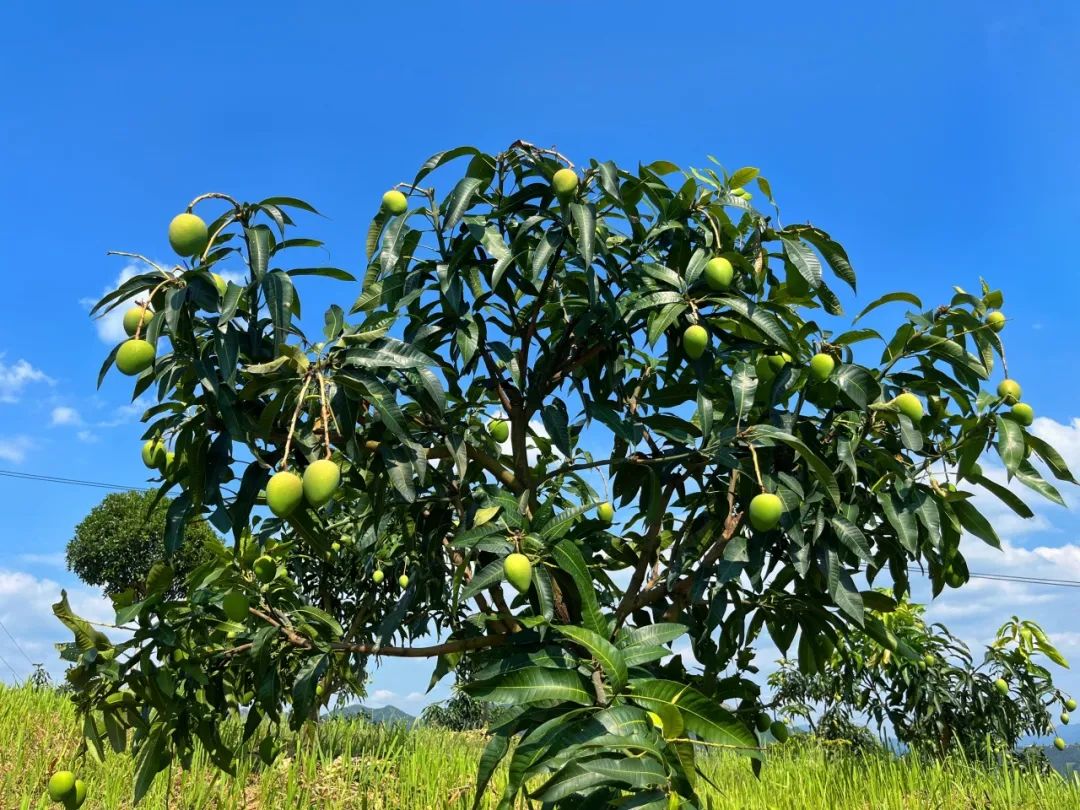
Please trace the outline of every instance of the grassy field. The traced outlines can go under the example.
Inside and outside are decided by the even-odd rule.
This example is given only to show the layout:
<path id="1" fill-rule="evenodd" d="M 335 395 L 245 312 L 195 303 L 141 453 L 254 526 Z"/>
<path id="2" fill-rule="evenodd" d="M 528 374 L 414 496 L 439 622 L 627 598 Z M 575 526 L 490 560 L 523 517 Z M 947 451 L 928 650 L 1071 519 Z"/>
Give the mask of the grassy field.
<path id="1" fill-rule="evenodd" d="M 317 737 L 292 757 L 284 757 L 269 769 L 241 765 L 238 779 L 220 775 L 203 759 L 189 772 L 173 772 L 171 782 L 160 776 L 143 806 L 151 808 L 357 808 L 467 808 L 471 805 L 475 762 L 483 745 L 483 736 L 424 729 L 408 732 L 337 719 L 320 725 Z M 985 770 L 963 763 L 928 766 L 884 756 L 859 760 L 828 757 L 820 750 L 790 745 L 771 752 L 760 781 L 753 778 L 745 759 L 721 754 L 708 759 L 707 772 L 724 793 L 710 791 L 705 806 L 711 810 L 908 810 L 912 808 L 1030 808 L 1035 809 L 1080 807 L 1080 784 L 1068 784 L 1057 777 L 1039 777 L 1005 769 Z M 0 687 L 0 808 L 53 808 L 44 797 L 44 784 L 52 770 L 69 765 L 80 740 L 74 712 L 65 698 L 52 692 Z M 77 764 L 75 769 L 89 784 L 89 796 L 84 809 L 131 807 L 132 759 L 112 755 L 104 765 Z M 495 807 L 490 796 L 484 807 Z"/>

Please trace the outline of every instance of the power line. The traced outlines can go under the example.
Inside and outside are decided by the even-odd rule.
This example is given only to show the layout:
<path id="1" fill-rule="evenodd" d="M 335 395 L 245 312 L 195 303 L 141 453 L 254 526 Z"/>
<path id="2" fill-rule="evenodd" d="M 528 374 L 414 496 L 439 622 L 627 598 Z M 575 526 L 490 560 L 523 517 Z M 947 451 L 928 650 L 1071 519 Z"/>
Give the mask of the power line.
<path id="1" fill-rule="evenodd" d="M 16 639 L 7 629 L 2 620 L 0 620 L 0 627 L 12 642 L 18 650 L 31 666 L 32 668 L 36 667 L 33 661 L 32 661 Z"/>
<path id="2" fill-rule="evenodd" d="M 115 490 L 128 491 L 132 490 L 141 491 L 151 491 L 144 487 L 128 486 L 87 480 L 75 479 L 5 470 L 0 470 L 0 476 L 24 480 L 29 480 L 50 483 L 57 483 Z"/>
<path id="3" fill-rule="evenodd" d="M 15 680 L 17 684 L 20 680 L 19 676 L 15 670 L 7 661 L 7 660 L 0 656 L 0 661 L 12 674 Z"/>

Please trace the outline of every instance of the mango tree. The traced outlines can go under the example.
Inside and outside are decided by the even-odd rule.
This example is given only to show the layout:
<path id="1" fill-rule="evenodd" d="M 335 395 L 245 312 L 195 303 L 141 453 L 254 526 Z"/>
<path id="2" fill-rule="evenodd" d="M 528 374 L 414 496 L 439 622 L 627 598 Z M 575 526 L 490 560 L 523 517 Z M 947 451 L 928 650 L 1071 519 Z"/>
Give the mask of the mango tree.
<path id="1" fill-rule="evenodd" d="M 1068 724 L 1075 701 L 1055 686 L 1048 662 L 1064 668 L 1068 664 L 1038 624 L 1014 616 L 1002 625 L 978 662 L 968 646 L 940 623 L 926 624 L 924 606 L 903 599 L 894 604 L 890 596 L 876 591 L 880 609 L 868 611 L 863 630 L 849 633 L 825 656 L 815 655 L 812 647 L 800 646 L 798 659 L 784 662 L 769 678 L 775 704 L 785 713 L 833 729 L 859 728 L 859 718 L 869 718 L 884 732 L 921 753 L 942 757 L 958 750 L 970 758 L 1013 753 L 1022 737 L 1053 734 L 1057 723 Z"/>
<path id="2" fill-rule="evenodd" d="M 72 676 L 89 752 L 125 746 L 128 729 L 138 758 L 136 797 L 172 760 L 185 765 L 199 740 L 222 769 L 231 770 L 236 755 L 219 735 L 220 721 L 248 706 L 243 737 L 271 759 L 279 724 L 302 725 L 338 685 L 355 683 L 374 657 L 430 658 L 436 681 L 466 662 L 471 695 L 504 706 L 478 767 L 477 803 L 500 762 L 509 760 L 502 807 L 524 792 L 547 806 L 604 806 L 630 795 L 634 807 L 695 806 L 702 750 L 743 752 L 756 769 L 773 734 L 756 730 L 760 704 L 753 649 L 764 629 L 783 650 L 797 637 L 830 640 L 867 621 L 860 571 L 905 595 L 912 565 L 925 565 L 936 584 L 961 585 L 967 574 L 958 541 L 965 530 L 996 546 L 999 538 L 970 498 L 982 487 L 1029 515 L 1021 499 L 978 473 L 975 460 L 992 447 L 1015 478 L 1045 496 L 1059 497 L 1034 464 L 1039 458 L 1057 478 L 1073 480 L 1059 456 L 1008 409 L 1023 393 L 989 382 L 1004 365 L 997 290 L 957 291 L 929 310 L 912 293 L 890 293 L 863 310 L 899 303 L 912 307 L 893 333 L 838 326 L 842 303 L 830 284 L 857 285 L 847 253 L 827 232 L 762 211 L 745 185 L 774 207 L 772 189 L 756 168 L 683 170 L 665 160 L 627 169 L 605 160 L 578 166 L 555 151 L 518 141 L 497 155 L 466 146 L 439 153 L 386 195 L 366 234 L 367 259 L 356 301 L 326 310 L 321 335 L 302 331 L 298 283 L 311 274 L 352 282 L 348 272 L 303 262 L 321 243 L 294 234 L 294 217 L 316 213 L 309 203 L 283 196 L 246 204 L 217 193 L 194 199 L 169 230 L 182 262 L 134 277 L 99 302 L 98 313 L 135 298 L 131 339 L 107 358 L 158 401 L 145 413 L 146 441 L 162 441 L 176 455 L 160 486 L 173 495 L 166 547 L 178 549 L 188 522 L 202 516 L 233 539 L 233 547 L 189 575 L 184 602 L 166 599 L 167 559 L 154 574 L 145 599 L 117 611 L 131 638 L 112 641 L 59 604 L 56 611 L 75 633 Z M 954 490 L 929 478 L 941 466 L 966 487 Z M 239 285 L 220 274 L 240 262 L 248 271 Z M 429 182 L 460 167 L 444 195 Z M 209 226 L 197 213 L 218 206 Z"/>

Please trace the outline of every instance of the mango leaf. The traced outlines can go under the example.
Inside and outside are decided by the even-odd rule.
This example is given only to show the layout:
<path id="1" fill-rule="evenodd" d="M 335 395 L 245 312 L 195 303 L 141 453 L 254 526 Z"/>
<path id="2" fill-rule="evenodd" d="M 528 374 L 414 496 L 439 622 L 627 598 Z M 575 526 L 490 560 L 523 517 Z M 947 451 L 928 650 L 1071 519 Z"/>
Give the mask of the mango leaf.
<path id="1" fill-rule="evenodd" d="M 755 757 L 760 757 L 757 740 L 752 731 L 743 724 L 717 701 L 706 696 L 692 687 L 674 681 L 659 679 L 635 679 L 629 684 L 631 701 L 648 710 L 658 705 L 664 705 L 678 710 L 683 718 L 686 731 L 696 734 L 705 742 L 715 746 L 734 748 Z"/>
<path id="2" fill-rule="evenodd" d="M 894 292 L 882 296 L 868 304 L 852 321 L 853 324 L 872 311 L 883 305 L 894 302 L 906 302 L 911 304 L 918 308 L 922 309 L 922 301 L 915 295 L 908 292 Z"/>
<path id="3" fill-rule="evenodd" d="M 612 692 L 619 693 L 625 685 L 628 677 L 627 666 L 621 652 L 604 637 L 586 628 L 572 625 L 553 625 L 555 630 L 577 644 L 585 648 L 601 667 L 606 675 Z"/>
<path id="4" fill-rule="evenodd" d="M 514 671 L 503 677 L 463 685 L 462 689 L 474 697 L 492 702 L 515 705 L 551 701 L 570 702 L 582 705 L 591 705 L 593 697 L 584 678 L 575 671 L 533 667 Z"/>
<path id="5" fill-rule="evenodd" d="M 585 627 L 597 634 L 606 637 L 609 632 L 606 620 L 600 610 L 596 596 L 593 580 L 585 561 L 576 545 L 571 540 L 563 540 L 553 548 L 553 556 L 557 565 L 571 576 L 578 591 L 582 606 L 582 619 Z"/>
<path id="6" fill-rule="evenodd" d="M 1016 472 L 1020 464 L 1024 459 L 1025 445 L 1024 432 L 1020 425 L 1010 419 L 997 414 L 996 423 L 998 432 L 997 441 L 997 451 L 1005 466 L 1010 479 Z"/>

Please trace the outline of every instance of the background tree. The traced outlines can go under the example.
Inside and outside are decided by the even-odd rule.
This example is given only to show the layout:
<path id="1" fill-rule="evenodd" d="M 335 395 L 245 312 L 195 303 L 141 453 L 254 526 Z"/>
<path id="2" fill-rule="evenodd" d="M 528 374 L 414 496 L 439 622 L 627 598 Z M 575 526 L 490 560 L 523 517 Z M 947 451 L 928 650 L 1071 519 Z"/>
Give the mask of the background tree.
<path id="1" fill-rule="evenodd" d="M 1034 464 L 1073 481 L 1058 453 L 1025 430 L 1032 414 L 1008 410 L 1023 394 L 1012 381 L 982 390 L 1003 360 L 999 292 L 985 284 L 928 309 L 911 293 L 886 294 L 863 311 L 902 301 L 912 307 L 893 334 L 835 325 L 842 308 L 824 270 L 854 289 L 856 276 L 843 247 L 817 226 L 786 225 L 753 205 L 747 183 L 771 206 L 772 189 L 756 168 L 688 170 L 661 160 L 630 171 L 600 160 L 579 168 L 554 151 L 518 141 L 496 156 L 465 146 L 432 156 L 413 179 L 386 193 L 367 234 L 362 289 L 349 312 L 330 306 L 319 338 L 301 332 L 298 279 L 313 274 L 349 281 L 350 273 L 293 259 L 321 243 L 291 234 L 294 214 L 315 209 L 287 196 L 243 204 L 219 193 L 197 198 L 170 225 L 170 241 L 185 261 L 170 269 L 153 265 L 98 302 L 98 313 L 136 295 L 145 302 L 131 317 L 133 336 L 106 359 L 160 401 L 146 413 L 147 441 L 164 441 L 181 463 L 162 488 L 180 488 L 167 516 L 166 553 L 179 549 L 187 519 L 205 514 L 237 547 L 188 575 L 188 601 L 170 601 L 156 588 L 116 617 L 135 624 L 131 638 L 114 644 L 58 603 L 54 611 L 73 630 L 80 655 L 72 674 L 89 747 L 100 753 L 105 731 L 131 728 L 138 755 L 136 798 L 169 762 L 190 762 L 195 738 L 228 771 L 235 753 L 218 735 L 221 718 L 249 704 L 243 739 L 272 741 L 279 723 L 302 724 L 321 695 L 371 655 L 431 657 L 439 678 L 468 658 L 472 696 L 513 707 L 495 723 L 477 775 L 478 796 L 512 747 L 502 807 L 524 792 L 550 806 L 605 806 L 633 792 L 637 806 L 693 805 L 700 747 L 730 747 L 759 762 L 769 733 L 754 731 L 761 707 L 753 649 L 764 629 L 783 651 L 798 636 L 830 640 L 867 621 L 857 575 L 890 581 L 897 598 L 909 591 L 909 566 L 925 564 L 936 587 L 963 585 L 962 530 L 997 546 L 997 534 L 969 497 L 981 486 L 1030 516 L 1022 500 L 977 473 L 976 459 L 993 447 L 1011 474 L 1044 496 L 1061 499 Z M 244 260 L 250 273 L 241 286 L 214 276 L 217 266 Z M 689 669 L 671 645 L 684 635 L 700 667 Z M 444 196 L 424 183 L 461 166 Z M 956 491 L 929 478 L 938 466 L 956 473 Z M 354 555 L 347 567 L 328 563 L 336 543 Z M 225 208 L 209 226 L 191 212 Z M 273 516 L 254 511 L 263 497 Z"/>
<path id="2" fill-rule="evenodd" d="M 172 500 L 166 497 L 158 500 L 155 492 L 128 491 L 109 494 L 77 525 L 66 549 L 67 566 L 85 583 L 103 588 L 106 595 L 115 596 L 129 589 L 135 599 L 144 595 L 146 580 L 152 566 L 165 558 L 166 516 Z M 177 576 L 167 593 L 175 597 L 183 591 L 183 579 L 191 570 L 211 557 L 208 544 L 220 540 L 204 521 L 198 520 L 186 528 L 185 538 L 171 557 L 170 564 Z"/>
<path id="3" fill-rule="evenodd" d="M 1068 664 L 1037 624 L 1013 617 L 998 630 L 995 641 L 985 648 L 981 661 L 976 663 L 968 647 L 940 624 L 927 625 L 923 618 L 924 606 L 903 600 L 888 612 L 872 612 L 866 626 L 870 632 L 852 632 L 824 659 L 816 658 L 808 646 L 801 647 L 798 663 L 787 661 L 768 679 L 776 702 L 786 714 L 806 720 L 827 737 L 860 725 L 860 718 L 869 717 L 884 734 L 892 732 L 903 745 L 940 758 L 958 749 L 968 757 L 981 758 L 989 753 L 1012 755 L 1022 737 L 1053 734 L 1056 721 L 1068 722 L 1072 699 L 1053 686 L 1052 675 L 1039 658 L 1063 667 Z"/>

